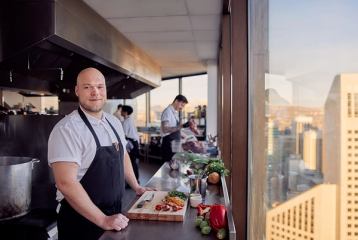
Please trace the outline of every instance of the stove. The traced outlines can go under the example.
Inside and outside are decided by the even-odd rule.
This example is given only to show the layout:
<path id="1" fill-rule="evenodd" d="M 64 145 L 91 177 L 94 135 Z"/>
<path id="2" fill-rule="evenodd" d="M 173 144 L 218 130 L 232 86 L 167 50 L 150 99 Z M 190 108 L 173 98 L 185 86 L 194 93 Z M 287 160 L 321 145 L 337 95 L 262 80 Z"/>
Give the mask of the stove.
<path id="1" fill-rule="evenodd" d="M 57 225 L 56 221 L 57 215 L 55 209 L 32 209 L 29 213 L 21 217 L 9 220 L 0 221 L 0 239 L 8 240 L 53 240 L 57 239 Z"/>

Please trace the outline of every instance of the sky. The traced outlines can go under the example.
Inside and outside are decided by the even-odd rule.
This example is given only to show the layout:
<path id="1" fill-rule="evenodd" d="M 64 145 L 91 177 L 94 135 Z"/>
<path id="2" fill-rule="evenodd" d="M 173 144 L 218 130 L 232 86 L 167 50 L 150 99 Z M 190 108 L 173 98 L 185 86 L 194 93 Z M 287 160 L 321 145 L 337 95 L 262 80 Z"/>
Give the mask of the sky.
<path id="1" fill-rule="evenodd" d="M 182 94 L 186 96 L 189 102 L 186 107 L 186 110 L 192 111 L 193 107 L 203 102 L 207 102 L 207 74 L 189 77 L 182 78 Z M 162 86 L 151 91 L 151 105 L 154 106 L 159 105 L 164 108 L 171 104 L 177 94 L 178 94 L 179 84 L 177 79 L 162 81 Z"/>
<path id="2" fill-rule="evenodd" d="M 197 105 L 202 105 L 207 104 L 207 100 L 208 84 L 207 85 L 208 78 L 206 74 L 189 77 L 182 78 L 182 94 L 185 95 L 189 102 L 184 109 L 185 113 L 192 112 Z M 172 79 L 170 80 L 162 81 L 160 87 L 154 89 L 150 91 L 151 111 L 152 109 L 151 117 L 151 121 L 158 123 L 160 115 L 158 115 L 154 112 L 158 111 L 160 112 L 170 104 L 171 104 L 174 99 L 179 91 L 179 83 L 178 79 Z M 143 126 L 145 119 L 145 98 L 143 93 L 137 100 L 137 117 Z"/>
<path id="3" fill-rule="evenodd" d="M 358 72 L 358 0 L 352 0 L 269 0 L 269 52 L 270 74 L 281 76 L 293 85 L 293 104 L 307 106 L 322 107 L 326 99 L 329 90 L 335 76 L 340 73 L 349 73 Z M 277 88 L 279 93 L 280 82 L 276 82 L 270 81 L 271 87 Z"/>

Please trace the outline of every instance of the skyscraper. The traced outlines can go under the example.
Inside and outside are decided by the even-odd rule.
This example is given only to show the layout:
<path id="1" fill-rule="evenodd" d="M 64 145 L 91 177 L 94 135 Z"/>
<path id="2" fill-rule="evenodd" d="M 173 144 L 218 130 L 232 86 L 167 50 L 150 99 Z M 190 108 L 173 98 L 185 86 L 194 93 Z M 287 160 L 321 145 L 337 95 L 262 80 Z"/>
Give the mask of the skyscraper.
<path id="1" fill-rule="evenodd" d="M 325 112 L 322 142 L 323 153 L 322 162 L 324 181 L 331 184 L 321 184 L 291 199 L 271 210 L 267 212 L 266 238 L 271 240 L 282 239 L 325 239 L 348 240 L 358 239 L 358 74 L 341 74 L 335 78 L 328 95 L 325 105 Z M 306 134 L 307 139 L 313 139 L 314 135 Z M 301 213 L 304 206 L 305 212 Z M 302 230 L 302 223 L 305 224 Z"/>
<path id="2" fill-rule="evenodd" d="M 308 129 L 312 122 L 312 117 L 302 116 L 297 116 L 293 122 L 293 131 L 295 135 L 296 141 L 296 149 L 295 154 L 297 155 L 301 155 L 301 157 L 303 153 L 302 138 L 302 134 L 306 128 L 307 129 Z"/>
<path id="3" fill-rule="evenodd" d="M 323 135 L 323 173 L 325 182 L 333 183 L 338 185 L 337 199 L 338 201 L 338 207 L 337 224 L 338 222 L 340 240 L 353 239 L 358 239 L 358 74 L 340 74 L 335 78 L 328 95 L 325 105 L 325 111 Z"/>
<path id="4" fill-rule="evenodd" d="M 305 163 L 305 167 L 310 170 L 316 170 L 317 168 L 317 132 L 314 130 L 310 130 L 303 132 L 303 159 Z"/>
<path id="5" fill-rule="evenodd" d="M 266 215 L 266 240 L 272 240 L 294 239 L 299 240 L 336 240 L 336 189 L 336 185 L 330 184 L 320 184 L 305 192 L 295 197 L 268 211 Z"/>

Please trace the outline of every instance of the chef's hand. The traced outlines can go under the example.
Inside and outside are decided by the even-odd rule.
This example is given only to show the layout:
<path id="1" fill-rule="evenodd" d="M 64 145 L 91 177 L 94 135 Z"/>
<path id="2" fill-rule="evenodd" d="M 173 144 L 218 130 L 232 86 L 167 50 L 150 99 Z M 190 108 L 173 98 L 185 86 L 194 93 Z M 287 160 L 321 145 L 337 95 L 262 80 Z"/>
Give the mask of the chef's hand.
<path id="1" fill-rule="evenodd" d="M 137 195 L 141 195 L 146 191 L 156 191 L 156 189 L 148 187 L 144 187 L 139 185 L 136 189 L 134 189 Z"/>
<path id="2" fill-rule="evenodd" d="M 106 215 L 102 224 L 101 223 L 101 228 L 105 230 L 114 230 L 119 231 L 127 227 L 129 219 L 125 216 L 121 214 L 114 214 L 116 215 L 107 216 Z"/>

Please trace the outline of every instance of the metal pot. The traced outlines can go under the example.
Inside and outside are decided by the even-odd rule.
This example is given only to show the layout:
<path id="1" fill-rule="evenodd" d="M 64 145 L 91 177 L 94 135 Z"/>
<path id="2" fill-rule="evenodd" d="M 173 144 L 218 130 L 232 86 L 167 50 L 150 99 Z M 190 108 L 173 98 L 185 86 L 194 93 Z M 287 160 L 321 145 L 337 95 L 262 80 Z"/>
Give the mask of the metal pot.
<path id="1" fill-rule="evenodd" d="M 28 157 L 22 157 L 4 156 L 0 158 L 0 220 L 5 220 L 15 218 L 27 214 L 29 211 L 31 200 L 31 191 L 32 171 L 34 163 L 38 162 L 40 160 Z"/>

